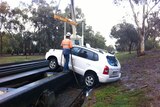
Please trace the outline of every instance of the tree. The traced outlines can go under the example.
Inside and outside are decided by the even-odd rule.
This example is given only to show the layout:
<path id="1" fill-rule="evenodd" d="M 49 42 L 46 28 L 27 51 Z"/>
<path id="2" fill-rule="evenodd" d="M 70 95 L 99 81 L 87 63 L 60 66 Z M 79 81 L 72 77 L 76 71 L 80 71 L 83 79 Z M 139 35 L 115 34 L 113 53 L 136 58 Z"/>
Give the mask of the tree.
<path id="1" fill-rule="evenodd" d="M 111 34 L 110 36 L 117 39 L 116 45 L 117 49 L 118 51 L 118 49 L 123 51 L 128 50 L 130 54 L 132 49 L 132 48 L 137 46 L 138 41 L 139 37 L 138 39 L 138 34 L 136 30 L 133 25 L 125 22 L 123 23 L 118 24 L 114 26 L 113 26 L 111 30 Z"/>
<path id="2" fill-rule="evenodd" d="M 99 33 L 101 32 L 96 32 L 94 40 L 95 38 L 94 42 L 95 40 L 95 42 L 94 46 L 95 45 L 94 47 L 97 48 L 106 49 L 105 41 L 106 43 L 106 41 L 104 37 Z"/>
<path id="3" fill-rule="evenodd" d="M 22 10 L 18 9 L 20 8 L 15 8 L 11 10 L 10 11 L 8 19 L 7 17 L 7 22 L 5 26 L 5 31 L 6 29 L 8 33 L 12 38 L 10 39 L 13 39 L 9 41 L 12 43 L 10 43 L 12 47 L 11 50 L 12 48 L 12 55 L 13 53 L 13 52 L 19 54 L 20 50 L 24 48 L 20 46 L 20 43 L 22 39 L 18 41 L 17 38 L 20 38 L 18 37 L 23 35 L 23 30 L 25 30 L 25 26 L 23 24 L 25 23 L 21 23 L 24 21 L 20 20 L 24 18 L 22 17 L 23 13 Z"/>
<path id="4" fill-rule="evenodd" d="M 91 45 L 92 47 L 97 48 L 106 49 L 106 45 L 105 44 L 106 40 L 105 39 L 100 33 L 101 32 L 96 32 L 95 35 L 93 29 L 92 31 L 92 26 L 86 26 L 86 28 L 84 32 L 84 36 L 85 34 L 84 38 L 85 44 L 87 43 Z"/>
<path id="5" fill-rule="evenodd" d="M 114 52 L 115 52 L 115 50 L 113 46 L 111 45 L 110 45 L 106 47 L 106 50 L 111 53 Z"/>
<path id="6" fill-rule="evenodd" d="M 2 44 L 3 44 L 2 41 L 3 43 L 2 37 L 3 35 L 2 30 L 6 21 L 6 17 L 8 14 L 10 8 L 8 4 L 6 3 L 8 2 L 1 2 L 0 5 L 0 24 L 1 22 L 0 28 L 1 32 L 0 30 L 0 44 L 1 42 L 0 47 L 1 45 L 0 50 L 1 56 L 2 54 L 3 47 Z"/>
<path id="7" fill-rule="evenodd" d="M 160 20 L 159 16 L 160 14 L 159 10 L 157 11 L 156 11 L 150 14 L 150 16 L 147 20 L 148 27 L 147 25 L 146 30 L 147 28 L 146 37 L 146 43 L 148 40 L 149 44 L 150 43 L 154 43 L 152 44 L 154 49 L 157 45 L 157 41 L 156 40 L 159 36 L 160 38 Z M 149 42 L 149 41 L 153 41 L 151 42 Z M 149 46 L 148 44 L 147 46 Z"/>
<path id="8" fill-rule="evenodd" d="M 85 37 L 84 35 L 84 41 L 85 43 L 83 44 L 89 43 L 92 47 L 94 35 L 94 31 L 92 30 L 92 26 L 86 26 L 86 28 L 84 32 Z"/>
<path id="9" fill-rule="evenodd" d="M 5 53 L 10 51 L 13 55 L 13 52 L 18 54 L 23 52 L 24 56 L 28 51 L 30 55 L 32 51 L 41 53 L 45 53 L 48 49 L 53 48 L 60 48 L 60 44 L 64 36 L 64 31 L 63 33 L 64 27 L 64 22 L 58 20 L 54 20 L 53 15 L 55 14 L 53 13 L 57 7 L 53 4 L 56 2 L 53 2 L 49 4 L 44 0 L 38 0 L 37 2 L 33 0 L 31 5 L 24 4 L 26 3 L 20 2 L 20 6 L 13 9 L 10 9 L 6 2 L 5 2 L 6 7 L 0 8 L 1 22 L 1 28 L 3 28 L 5 32 L 4 42 L 3 44 Z M 95 33 L 94 32 L 91 26 L 87 26 L 89 27 L 84 28 L 85 38 L 86 42 L 91 44 L 93 47 L 100 48 L 105 48 L 105 40 L 99 32 Z M 76 15 L 76 19 L 80 19 L 81 21 L 84 17 L 84 15 L 82 12 L 80 8 L 76 7 L 75 11 Z M 70 10 L 66 10 L 69 11 L 64 13 L 60 10 L 58 10 L 58 14 L 63 15 L 61 16 L 66 16 L 70 19 Z M 82 22 L 80 22 L 77 27 L 77 33 L 78 35 L 82 35 Z M 71 27 L 68 27 L 69 25 L 67 24 L 67 30 L 70 31 Z M 2 40 L 1 42 L 1 47 L 2 45 Z"/>
<path id="10" fill-rule="evenodd" d="M 129 3 L 132 11 L 135 23 L 136 24 L 139 36 L 140 40 L 139 38 L 138 44 L 137 55 L 140 56 L 145 54 L 145 44 L 146 28 L 146 20 L 149 16 L 149 15 L 153 10 L 154 12 L 154 8 L 159 4 L 160 0 L 128 0 Z M 125 1 L 123 0 L 114 0 L 116 4 L 119 1 Z M 141 17 L 138 16 L 141 15 Z"/>
<path id="11" fill-rule="evenodd" d="M 32 8 L 31 11 L 32 15 L 31 19 L 35 29 L 34 36 L 34 40 L 38 42 L 37 46 L 39 46 L 40 53 L 42 52 L 40 51 L 46 52 L 48 49 L 53 48 L 53 44 L 56 44 L 54 48 L 59 48 L 56 46 L 59 46 L 60 48 L 59 36 L 63 35 L 63 24 L 53 19 L 53 14 L 54 16 L 53 11 L 54 7 L 50 6 L 49 4 L 44 1 L 43 3 L 39 3 L 37 4 L 38 8 L 37 9 L 32 6 L 30 7 Z"/>

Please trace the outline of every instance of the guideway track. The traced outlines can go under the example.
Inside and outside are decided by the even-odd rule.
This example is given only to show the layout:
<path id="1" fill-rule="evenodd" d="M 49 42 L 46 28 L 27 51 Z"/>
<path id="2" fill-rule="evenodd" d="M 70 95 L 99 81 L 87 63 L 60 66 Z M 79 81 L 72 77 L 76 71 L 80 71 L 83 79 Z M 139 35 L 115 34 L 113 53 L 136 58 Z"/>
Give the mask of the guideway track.
<path id="1" fill-rule="evenodd" d="M 18 63 L 6 64 L 2 66 L 1 64 L 0 69 L 0 77 L 2 77 L 15 74 L 28 71 L 28 70 L 39 69 L 37 68 L 47 67 L 48 65 L 48 61 L 44 60 L 35 60 L 37 61 L 32 61 L 31 63 L 31 61 L 20 63 L 16 64 Z"/>
<path id="2" fill-rule="evenodd" d="M 52 97 L 58 95 L 56 94 L 60 94 L 63 89 L 67 88 L 69 84 L 75 82 L 72 72 L 67 73 L 61 72 L 61 68 L 56 70 L 56 72 L 51 71 L 48 66 L 48 62 L 44 61 L 35 61 L 37 62 L 32 62 L 22 63 L 11 65 L 0 66 L 0 73 L 4 73 L 7 68 L 8 75 L 6 75 L 0 78 L 0 91 L 6 89 L 9 91 L 2 95 L 0 95 L 0 107 L 48 107 L 61 107 L 57 105 L 57 104 L 61 103 L 56 101 L 58 100 L 52 100 L 58 97 Z M 84 100 L 85 89 L 78 89 L 79 91 L 76 91 L 76 94 L 73 96 L 68 95 L 74 98 L 72 98 L 66 102 L 69 104 L 64 104 L 68 107 L 68 106 L 73 107 L 82 107 L 79 105 L 82 105 Z M 42 105 L 44 106 L 39 106 L 39 102 L 44 102 L 44 101 L 46 102 Z M 48 100 L 41 99 L 46 95 L 49 95 L 46 97 Z M 47 73 L 52 74 L 51 76 L 47 76 Z M 26 70 L 21 71 L 24 66 Z M 50 101 L 51 102 L 53 103 L 49 106 L 48 106 Z M 30 66 L 29 70 L 27 70 L 27 66 Z M 39 65 L 38 69 L 34 66 Z M 56 106 L 52 106 L 55 102 Z M 41 64 L 42 62 L 42 66 L 40 66 Z M 73 89 L 73 90 L 77 90 L 77 89 Z M 12 72 L 16 72 L 17 73 L 14 73 Z M 17 71 L 16 70 L 17 67 Z"/>
<path id="3" fill-rule="evenodd" d="M 0 107 L 26 107 L 33 106 L 37 101 L 42 94 L 47 90 L 48 90 L 48 92 L 58 93 L 59 90 L 64 87 L 65 88 L 67 84 L 68 84 L 73 80 L 73 76 L 71 72 L 70 73 L 66 73 L 58 71 L 54 72 L 49 70 L 48 63 L 48 62 L 44 60 L 42 61 L 30 62 L 10 65 L 0 66 L 0 74 L 4 74 L 5 72 L 9 73 L 7 75 L 3 75 L 0 79 L 0 91 L 4 89 L 8 89 L 8 91 L 4 94 L 0 95 Z M 47 76 L 47 73 L 52 74 L 51 76 Z M 26 68 L 29 66 L 29 69 Z M 38 70 L 37 68 L 36 66 L 38 66 Z"/>
<path id="4" fill-rule="evenodd" d="M 55 92 L 56 92 L 66 84 L 73 79 L 71 75 L 71 73 L 57 73 L 56 75 L 45 78 L 39 80 L 23 86 L 16 89 L 14 89 L 11 91 L 5 94 L 1 95 L 0 100 L 0 107 L 27 107 L 32 105 L 30 104 L 34 104 L 37 100 L 43 91 L 44 92 L 46 90 L 51 90 Z"/>
<path id="5" fill-rule="evenodd" d="M 44 73 L 48 71 L 50 69 L 47 67 L 43 68 L 39 68 L 41 69 L 32 70 L 27 72 L 18 73 L 18 74 L 11 75 L 4 77 L 0 78 L 0 87 L 3 87 L 8 85 L 12 85 L 13 86 L 12 84 L 14 84 L 15 87 L 17 83 L 22 83 L 23 81 L 32 80 L 32 82 L 34 78 L 35 79 L 37 77 L 43 77 L 41 76 L 42 74 L 44 78 Z"/>

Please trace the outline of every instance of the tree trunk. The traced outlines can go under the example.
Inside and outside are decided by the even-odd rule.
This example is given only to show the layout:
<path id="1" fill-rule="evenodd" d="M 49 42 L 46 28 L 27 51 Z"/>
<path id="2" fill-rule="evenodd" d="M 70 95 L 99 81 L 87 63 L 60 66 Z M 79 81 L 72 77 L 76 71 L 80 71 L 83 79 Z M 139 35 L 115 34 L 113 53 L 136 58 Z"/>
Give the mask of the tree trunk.
<path id="1" fill-rule="evenodd" d="M 41 42 L 39 45 L 39 55 L 41 55 Z"/>
<path id="2" fill-rule="evenodd" d="M 129 45 L 129 51 L 128 49 L 130 55 L 131 53 L 132 45 L 132 41 Z"/>
<path id="3" fill-rule="evenodd" d="M 145 7 L 146 4 L 144 2 L 143 7 L 143 15 L 142 22 L 142 26 L 140 26 L 140 24 L 138 20 L 138 17 L 135 11 L 134 6 L 131 0 L 129 0 L 130 5 L 132 10 L 135 22 L 138 28 L 139 39 L 138 43 L 137 52 L 137 56 L 140 56 L 145 55 L 145 45 L 144 41 L 145 35 L 145 19 L 146 21 Z"/>
<path id="4" fill-rule="evenodd" d="M 1 43 L 1 48 L 0 46 L 1 50 L 0 48 L 1 55 L 2 57 L 2 46 L 3 48 L 2 43 L 3 45 L 2 40 L 2 33 L 0 33 Z"/>
<path id="5" fill-rule="evenodd" d="M 145 34 L 144 30 L 139 29 L 138 33 L 140 38 L 139 39 L 137 50 L 137 56 L 141 56 L 145 55 L 145 42 L 144 44 L 145 38 Z"/>
<path id="6" fill-rule="evenodd" d="M 143 4 L 143 18 L 142 25 L 142 29 L 138 29 L 140 30 L 139 33 L 140 39 L 140 43 L 139 47 L 140 45 L 139 50 L 140 48 L 138 55 L 138 56 L 142 56 L 145 55 L 145 41 L 144 43 L 145 39 L 145 21 L 146 17 L 145 12 L 145 4 Z"/>
<path id="7" fill-rule="evenodd" d="M 139 56 L 145 55 L 145 46 L 144 43 L 145 45 L 144 40 L 144 35 L 141 35 L 140 40 L 140 52 Z"/>
<path id="8" fill-rule="evenodd" d="M 32 47 L 31 40 L 29 42 L 29 55 L 31 55 L 31 53 L 32 49 L 31 51 Z"/>
<path id="9" fill-rule="evenodd" d="M 24 47 L 24 55 L 27 55 L 27 47 L 25 42 Z"/>

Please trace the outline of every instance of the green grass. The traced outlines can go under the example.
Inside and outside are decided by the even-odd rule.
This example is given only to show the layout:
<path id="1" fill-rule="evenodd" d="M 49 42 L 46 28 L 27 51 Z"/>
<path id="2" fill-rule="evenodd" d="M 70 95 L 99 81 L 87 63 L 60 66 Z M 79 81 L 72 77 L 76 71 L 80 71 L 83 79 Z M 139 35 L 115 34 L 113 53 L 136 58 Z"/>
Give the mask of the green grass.
<path id="1" fill-rule="evenodd" d="M 109 85 L 104 88 L 97 89 L 94 94 L 96 98 L 96 103 L 92 105 L 94 106 L 92 107 L 141 107 L 146 106 L 146 102 L 145 104 L 141 102 L 145 102 L 147 99 L 144 95 L 144 93 L 140 90 L 135 90 L 133 91 L 129 90 L 125 90 L 125 92 L 122 86 L 121 87 L 118 83 L 114 83 L 116 84 Z"/>
<path id="2" fill-rule="evenodd" d="M 17 62 L 28 61 L 42 59 L 44 59 L 44 55 L 40 56 L 10 56 L 0 57 L 0 64 L 11 63 Z"/>
<path id="3" fill-rule="evenodd" d="M 132 58 L 136 57 L 136 52 L 134 51 L 130 54 L 127 52 L 120 52 L 116 54 L 116 56 L 120 62 L 121 63 L 123 63 L 128 60 Z"/>

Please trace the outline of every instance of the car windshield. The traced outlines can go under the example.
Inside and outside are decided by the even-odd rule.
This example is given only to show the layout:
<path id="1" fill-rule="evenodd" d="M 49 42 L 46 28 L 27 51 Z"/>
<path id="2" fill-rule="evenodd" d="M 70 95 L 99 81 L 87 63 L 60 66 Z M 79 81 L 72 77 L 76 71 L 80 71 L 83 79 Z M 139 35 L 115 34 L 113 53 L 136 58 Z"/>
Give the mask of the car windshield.
<path id="1" fill-rule="evenodd" d="M 116 56 L 106 56 L 108 63 L 112 66 L 117 66 L 117 61 L 115 57 Z"/>

